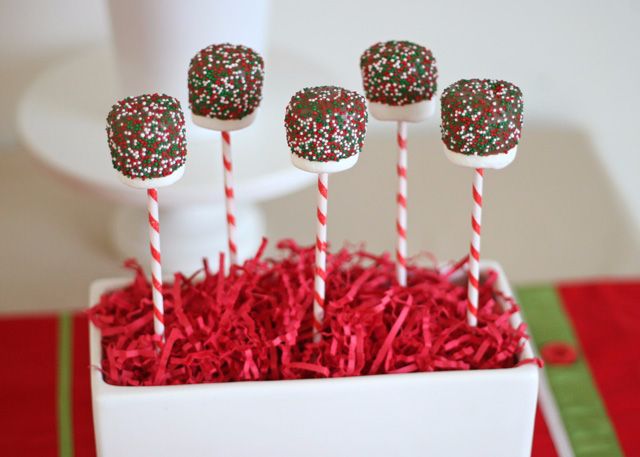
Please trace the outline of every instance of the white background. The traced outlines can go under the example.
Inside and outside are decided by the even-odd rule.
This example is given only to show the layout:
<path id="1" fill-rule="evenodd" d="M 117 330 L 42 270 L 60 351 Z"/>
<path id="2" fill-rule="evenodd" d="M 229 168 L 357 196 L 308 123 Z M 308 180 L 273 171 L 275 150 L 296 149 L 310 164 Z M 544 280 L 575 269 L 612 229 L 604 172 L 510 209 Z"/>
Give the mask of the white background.
<path id="1" fill-rule="evenodd" d="M 291 75 L 292 93 L 303 85 L 336 84 L 361 91 L 358 57 L 373 42 L 391 39 L 409 39 L 433 49 L 440 69 L 440 90 L 461 77 L 498 77 L 519 84 L 525 95 L 525 128 L 519 156 L 514 166 L 487 175 L 483 254 L 503 261 L 509 275 L 523 281 L 637 273 L 640 263 L 640 149 L 638 145 L 640 93 L 640 5 L 632 1 L 536 1 L 490 0 L 460 2 L 446 1 L 311 1 L 273 0 L 270 45 L 309 55 L 333 72 L 334 81 L 302 81 Z M 37 72 L 59 58 L 108 40 L 109 29 L 106 6 L 102 0 L 0 0 L 0 154 L 25 152 L 16 144 L 15 113 L 18 96 Z M 439 149 L 436 119 L 410 130 L 409 181 L 410 251 L 429 249 L 444 258 L 464 255 L 469 232 L 470 174 L 445 163 Z M 330 192 L 330 238 L 335 242 L 366 239 L 373 249 L 390 249 L 393 242 L 393 126 L 372 120 L 362 162 L 351 175 L 336 177 Z M 267 205 L 271 237 L 294 236 L 311 241 L 312 221 L 305 209 L 313 204 L 313 193 L 306 191 Z M 293 207 L 299 210 L 299 219 L 282 223 Z M 0 204 L 22 205 L 4 199 Z M 363 191 L 374 179 L 377 186 Z"/>

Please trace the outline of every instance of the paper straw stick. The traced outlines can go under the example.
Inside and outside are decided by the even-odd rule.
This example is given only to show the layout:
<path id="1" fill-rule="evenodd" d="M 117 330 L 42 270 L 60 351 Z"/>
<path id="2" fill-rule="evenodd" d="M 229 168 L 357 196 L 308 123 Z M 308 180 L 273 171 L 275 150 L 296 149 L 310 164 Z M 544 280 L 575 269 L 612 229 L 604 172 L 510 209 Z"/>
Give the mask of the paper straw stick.
<path id="1" fill-rule="evenodd" d="M 229 132 L 221 131 L 224 172 L 224 179 L 225 201 L 227 228 L 228 244 L 231 265 L 237 264 L 236 224 L 234 204 L 234 198 L 231 151 L 231 142 Z"/>
<path id="2" fill-rule="evenodd" d="M 406 268 L 407 248 L 406 229 L 407 231 L 407 122 L 400 121 L 397 125 L 398 129 L 397 135 L 398 153 L 397 173 L 398 177 L 397 210 L 397 218 L 396 225 L 397 235 L 396 258 L 396 272 L 398 283 L 402 286 L 406 286 L 407 282 L 407 272 Z"/>
<path id="3" fill-rule="evenodd" d="M 328 173 L 318 173 L 317 213 L 316 236 L 315 259 L 314 286 L 313 326 L 314 332 L 314 341 L 319 341 L 321 338 L 320 330 L 321 331 L 324 318 L 325 284 L 326 278 L 326 261 L 327 239 L 327 217 L 328 195 Z"/>
<path id="4" fill-rule="evenodd" d="M 474 172 L 473 189 L 472 230 L 472 234 L 470 246 L 468 279 L 468 300 L 467 319 L 470 326 L 477 326 L 478 303 L 479 291 L 479 281 L 481 233 L 482 200 L 483 182 L 483 176 L 484 170 L 481 168 L 476 168 Z"/>
<path id="5" fill-rule="evenodd" d="M 151 273 L 152 287 L 154 332 L 164 340 L 164 313 L 162 289 L 162 274 L 161 259 L 160 236 L 159 214 L 157 189 L 151 188 L 147 190 L 147 200 L 149 227 L 151 262 Z"/>

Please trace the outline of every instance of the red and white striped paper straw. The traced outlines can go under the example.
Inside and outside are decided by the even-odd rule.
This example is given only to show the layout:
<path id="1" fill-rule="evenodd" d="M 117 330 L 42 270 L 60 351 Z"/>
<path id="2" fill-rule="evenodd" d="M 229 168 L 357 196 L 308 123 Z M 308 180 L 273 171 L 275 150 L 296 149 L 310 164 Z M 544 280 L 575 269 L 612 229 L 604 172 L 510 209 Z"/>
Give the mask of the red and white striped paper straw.
<path id="1" fill-rule="evenodd" d="M 322 338 L 320 333 L 324 317 L 325 288 L 326 276 L 327 227 L 328 187 L 328 173 L 318 173 L 317 211 L 316 237 L 315 256 L 314 289 L 313 323 L 314 337 L 314 341 L 318 341 Z"/>
<path id="2" fill-rule="evenodd" d="M 470 248 L 468 278 L 468 300 L 467 319 L 470 326 L 477 326 L 479 286 L 481 231 L 482 202 L 483 178 L 484 169 L 476 168 L 474 172 L 473 188 L 472 229 L 472 234 Z"/>
<path id="3" fill-rule="evenodd" d="M 237 264 L 236 224 L 234 204 L 233 176 L 232 171 L 231 142 L 229 132 L 221 131 L 222 140 L 223 166 L 226 216 L 228 243 L 230 259 L 231 264 Z"/>
<path id="4" fill-rule="evenodd" d="M 396 257 L 396 274 L 398 282 L 401 286 L 406 286 L 407 280 L 406 260 L 407 256 L 407 240 L 406 236 L 407 224 L 407 122 L 400 121 L 397 126 L 398 128 L 397 134 L 398 154 L 397 170 L 398 180 L 397 205 L 397 213 L 396 228 L 397 234 Z"/>
<path id="5" fill-rule="evenodd" d="M 160 236 L 159 213 L 157 189 L 151 188 L 147 190 L 147 202 L 149 227 L 151 262 L 151 280 L 152 284 L 153 316 L 154 328 L 155 334 L 160 336 L 164 342 L 164 311 L 162 289 L 162 274 L 161 259 Z"/>

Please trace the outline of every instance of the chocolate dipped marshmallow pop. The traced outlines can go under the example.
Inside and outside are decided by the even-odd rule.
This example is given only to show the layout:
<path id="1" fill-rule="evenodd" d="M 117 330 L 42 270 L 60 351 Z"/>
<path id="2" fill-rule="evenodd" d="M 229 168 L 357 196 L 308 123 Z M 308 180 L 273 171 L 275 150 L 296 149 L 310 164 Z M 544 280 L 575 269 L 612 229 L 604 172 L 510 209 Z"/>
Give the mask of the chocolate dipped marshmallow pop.
<path id="1" fill-rule="evenodd" d="M 379 120 L 397 122 L 398 161 L 397 165 L 398 183 L 396 232 L 397 236 L 396 249 L 396 275 L 400 285 L 406 286 L 407 280 L 406 262 L 407 250 L 407 122 L 420 122 L 433 115 L 435 108 L 435 93 L 437 89 L 437 69 L 435 60 L 430 49 L 408 41 L 389 41 L 375 44 L 366 50 L 361 57 L 360 62 L 364 88 L 372 116 Z"/>
<path id="2" fill-rule="evenodd" d="M 113 167 L 117 170 L 122 181 L 130 187 L 147 190 L 148 213 L 151 260 L 151 286 L 152 290 L 154 330 L 158 340 L 158 346 L 164 339 L 164 311 L 162 289 L 162 277 L 158 199 L 157 188 L 171 185 L 182 177 L 187 154 L 184 116 L 178 100 L 166 95 L 152 94 L 126 98 L 114 105 L 108 115 L 106 129 Z"/>
<path id="3" fill-rule="evenodd" d="M 296 93 L 291 99 L 286 109 L 285 122 L 287 142 L 291 150 L 292 162 L 296 167 L 305 171 L 318 174 L 318 189 L 317 199 L 313 315 L 314 341 L 320 340 L 324 313 L 326 269 L 328 184 L 328 174 L 345 170 L 355 165 L 363 145 L 368 117 L 365 99 L 358 93 L 334 86 L 323 86 L 304 89 Z"/>
<path id="4" fill-rule="evenodd" d="M 480 252 L 483 178 L 485 168 L 501 169 L 510 164 L 515 158 L 523 121 L 523 100 L 521 90 L 513 84 L 505 81 L 488 79 L 459 80 L 445 89 L 441 101 L 441 133 L 446 157 L 455 164 L 475 169 L 473 185 L 472 235 L 470 247 L 468 275 L 468 303 L 467 316 L 469 324 L 473 326 L 477 325 L 478 309 L 479 268 Z"/>
<path id="5" fill-rule="evenodd" d="M 234 205 L 233 171 L 231 149 L 230 131 L 242 129 L 253 123 L 261 100 L 264 74 L 264 65 L 262 57 L 248 47 L 226 43 L 210 45 L 198 52 L 191 60 L 188 73 L 188 81 L 189 99 L 193 122 L 200 127 L 221 132 L 223 159 L 223 169 L 228 242 L 231 264 L 237 264 L 237 246 L 235 234 L 236 224 Z"/>

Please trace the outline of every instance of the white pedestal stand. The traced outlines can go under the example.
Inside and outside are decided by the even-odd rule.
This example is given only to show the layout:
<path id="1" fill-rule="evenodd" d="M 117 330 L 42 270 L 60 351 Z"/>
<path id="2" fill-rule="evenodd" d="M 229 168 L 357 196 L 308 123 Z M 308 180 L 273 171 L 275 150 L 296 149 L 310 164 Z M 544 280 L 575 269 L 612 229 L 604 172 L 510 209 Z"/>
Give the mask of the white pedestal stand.
<path id="1" fill-rule="evenodd" d="M 168 273 L 179 271 L 189 274 L 202 265 L 202 258 L 207 257 L 212 270 L 217 270 L 219 253 L 224 251 L 226 264 L 230 265 L 226 238 L 225 209 L 223 204 L 201 204 L 160 210 L 162 237 L 170 241 L 162 244 L 162 255 L 164 270 Z M 128 258 L 145 259 L 148 255 L 146 215 L 136 207 L 124 206 L 117 211 L 112 221 L 112 242 L 119 258 Z M 242 240 L 239 246 L 238 257 L 240 262 L 254 255 L 265 232 L 264 216 L 257 206 L 252 204 L 247 204 L 236 207 L 236 214 L 238 219 L 237 230 L 238 239 Z"/>

